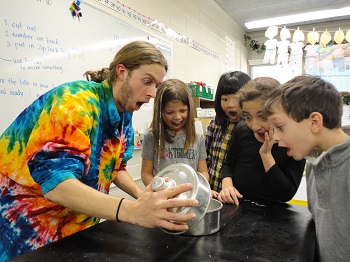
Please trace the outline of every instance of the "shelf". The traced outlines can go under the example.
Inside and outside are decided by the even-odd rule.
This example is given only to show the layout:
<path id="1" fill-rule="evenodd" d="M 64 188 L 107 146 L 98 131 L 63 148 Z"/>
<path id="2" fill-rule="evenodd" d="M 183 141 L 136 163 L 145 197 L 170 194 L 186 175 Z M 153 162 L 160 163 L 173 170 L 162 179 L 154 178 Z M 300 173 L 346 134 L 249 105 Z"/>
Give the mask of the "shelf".
<path id="1" fill-rule="evenodd" d="M 195 108 L 214 108 L 214 101 L 212 100 L 207 99 L 198 97 L 192 97 L 192 100 L 193 98 Z M 195 117 L 197 117 L 197 112 L 195 112 Z"/>

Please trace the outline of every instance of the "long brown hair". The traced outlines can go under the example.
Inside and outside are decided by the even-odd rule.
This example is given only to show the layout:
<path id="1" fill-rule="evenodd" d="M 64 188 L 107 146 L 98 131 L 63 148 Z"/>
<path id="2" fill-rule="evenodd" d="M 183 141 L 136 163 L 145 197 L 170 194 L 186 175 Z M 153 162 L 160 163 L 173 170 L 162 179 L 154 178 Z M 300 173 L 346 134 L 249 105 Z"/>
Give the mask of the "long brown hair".
<path id="1" fill-rule="evenodd" d="M 171 101 L 180 101 L 187 105 L 188 109 L 188 120 L 185 126 L 186 139 L 183 151 L 186 152 L 193 144 L 195 140 L 196 136 L 194 121 L 194 104 L 188 88 L 186 84 L 180 80 L 176 79 L 168 79 L 159 85 L 156 92 L 156 97 L 154 101 L 153 118 L 150 128 L 152 132 L 154 140 L 154 147 L 160 149 L 156 152 L 163 152 L 165 145 L 165 141 L 169 143 L 175 142 L 167 130 L 167 127 L 162 117 L 162 111 L 167 103 Z"/>
<path id="2" fill-rule="evenodd" d="M 123 64 L 130 74 L 136 69 L 143 65 L 148 64 L 159 64 L 164 67 L 167 72 L 168 68 L 168 65 L 166 60 L 162 53 L 152 44 L 148 42 L 144 41 L 134 41 L 127 44 L 120 49 L 115 56 L 109 67 L 110 68 L 103 68 L 97 71 L 87 71 L 83 74 L 89 81 L 93 81 L 101 83 L 103 80 L 107 80 L 112 84 L 116 79 L 116 68 L 118 64 Z"/>

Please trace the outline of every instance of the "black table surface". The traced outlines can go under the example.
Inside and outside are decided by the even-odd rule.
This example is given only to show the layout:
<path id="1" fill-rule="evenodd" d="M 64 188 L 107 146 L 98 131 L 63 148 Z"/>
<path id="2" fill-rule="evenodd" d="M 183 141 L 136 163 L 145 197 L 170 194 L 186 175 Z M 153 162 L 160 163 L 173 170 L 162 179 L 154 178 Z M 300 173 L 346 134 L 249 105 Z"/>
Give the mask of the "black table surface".
<path id="1" fill-rule="evenodd" d="M 241 202 L 239 206 L 225 204 L 221 211 L 221 227 L 218 233 L 206 236 L 197 236 L 171 235 L 158 228 L 150 229 L 126 223 L 120 223 L 113 221 L 106 221 L 87 229 L 18 257 L 10 261 L 43 261 L 47 262 L 60 261 L 178 261 L 259 261 L 263 262 L 270 261 L 313 261 L 315 250 L 316 240 L 314 224 L 307 207 L 298 205 L 265 203 L 246 200 Z"/>

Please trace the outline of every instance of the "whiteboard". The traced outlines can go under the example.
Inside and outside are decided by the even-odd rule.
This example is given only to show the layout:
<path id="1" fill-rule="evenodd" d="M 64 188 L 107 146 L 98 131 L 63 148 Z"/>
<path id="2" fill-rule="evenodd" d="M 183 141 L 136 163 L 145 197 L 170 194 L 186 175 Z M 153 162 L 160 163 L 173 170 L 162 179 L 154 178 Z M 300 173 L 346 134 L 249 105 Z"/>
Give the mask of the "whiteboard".
<path id="1" fill-rule="evenodd" d="M 1 1 L 0 6 L 0 134 L 7 128 L 16 116 L 34 100 L 57 85 L 71 81 L 83 79 L 84 72 L 91 70 L 98 70 L 104 67 L 108 67 L 114 56 L 121 46 L 128 42 L 141 39 L 149 41 L 157 45 L 168 61 L 170 69 L 172 54 L 172 43 L 117 19 L 113 14 L 108 14 L 96 8 L 83 3 L 81 5 L 83 18 L 73 18 L 69 10 L 72 0 L 18 0 L 14 1 Z M 139 111 L 134 113 L 133 125 L 143 132 L 145 123 L 151 121 L 153 104 L 151 103 L 142 107 Z"/>

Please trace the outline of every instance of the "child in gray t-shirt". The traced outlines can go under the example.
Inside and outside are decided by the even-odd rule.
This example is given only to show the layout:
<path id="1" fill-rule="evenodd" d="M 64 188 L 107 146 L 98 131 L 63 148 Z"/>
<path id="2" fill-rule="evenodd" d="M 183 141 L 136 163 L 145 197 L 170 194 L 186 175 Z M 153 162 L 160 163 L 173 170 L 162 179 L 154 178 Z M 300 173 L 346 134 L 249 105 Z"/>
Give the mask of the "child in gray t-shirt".
<path id="1" fill-rule="evenodd" d="M 206 163 L 206 153 L 204 136 L 200 133 L 196 133 L 194 123 L 194 104 L 186 84 L 180 80 L 174 79 L 168 79 L 159 85 L 154 103 L 154 109 L 153 118 L 150 129 L 145 135 L 143 140 L 141 177 L 143 182 L 146 186 L 151 182 L 156 174 L 165 167 L 171 164 L 178 163 L 184 163 L 189 165 L 196 171 L 200 173 L 209 180 L 209 176 Z"/>

